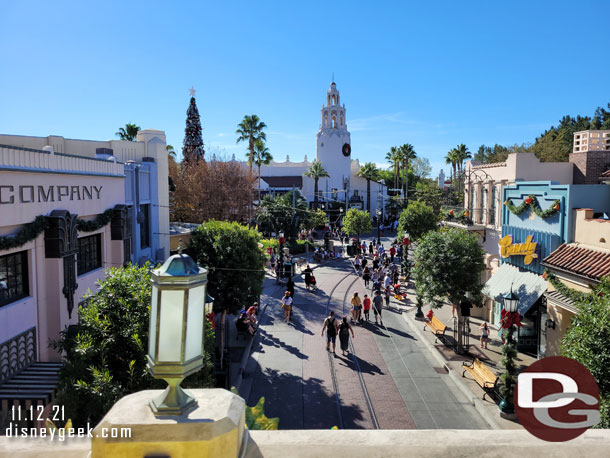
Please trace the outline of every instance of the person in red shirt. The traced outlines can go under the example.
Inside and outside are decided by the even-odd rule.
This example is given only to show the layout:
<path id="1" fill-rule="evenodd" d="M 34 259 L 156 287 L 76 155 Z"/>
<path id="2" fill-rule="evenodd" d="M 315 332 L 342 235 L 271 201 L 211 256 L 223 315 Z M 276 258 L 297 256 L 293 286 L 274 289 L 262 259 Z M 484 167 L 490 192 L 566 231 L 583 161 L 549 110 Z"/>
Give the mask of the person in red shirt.
<path id="1" fill-rule="evenodd" d="M 389 251 L 392 264 L 394 262 L 394 258 L 396 254 L 396 249 L 394 245 L 392 245 Z"/>
<path id="2" fill-rule="evenodd" d="M 369 313 L 371 305 L 371 301 L 367 294 L 364 295 L 363 304 L 364 316 L 366 321 L 368 322 L 369 320 Z"/>

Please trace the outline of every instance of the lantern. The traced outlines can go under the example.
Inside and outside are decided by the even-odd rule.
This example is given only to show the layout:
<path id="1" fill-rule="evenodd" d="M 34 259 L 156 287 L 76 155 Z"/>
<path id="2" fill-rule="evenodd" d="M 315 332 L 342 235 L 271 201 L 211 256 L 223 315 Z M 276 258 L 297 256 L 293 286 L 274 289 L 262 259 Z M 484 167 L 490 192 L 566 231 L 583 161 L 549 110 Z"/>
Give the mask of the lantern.
<path id="1" fill-rule="evenodd" d="M 505 310 L 510 313 L 513 313 L 517 311 L 519 299 L 512 291 L 512 288 L 510 294 L 506 294 L 502 297 Z"/>
<path id="2" fill-rule="evenodd" d="M 149 371 L 153 377 L 166 380 L 169 385 L 162 394 L 150 401 L 150 406 L 155 415 L 181 415 L 187 410 L 196 405 L 194 398 L 180 387 L 181 380 L 198 371 L 203 365 L 204 335 L 204 303 L 211 302 L 211 298 L 206 300 L 207 270 L 199 267 L 190 256 L 182 254 L 180 249 L 179 254 L 172 256 L 159 268 L 152 271 L 152 297 L 149 338 L 149 348 L 147 357 Z"/>

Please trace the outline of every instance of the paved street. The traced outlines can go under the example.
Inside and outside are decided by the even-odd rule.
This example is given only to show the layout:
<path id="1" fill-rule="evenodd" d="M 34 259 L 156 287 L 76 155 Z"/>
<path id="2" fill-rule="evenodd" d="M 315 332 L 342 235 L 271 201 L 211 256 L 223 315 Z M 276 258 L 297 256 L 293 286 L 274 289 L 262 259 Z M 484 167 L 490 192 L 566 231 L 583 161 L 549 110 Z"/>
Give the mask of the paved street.
<path id="1" fill-rule="evenodd" d="M 255 342 L 239 392 L 253 406 L 261 396 L 265 397 L 266 416 L 280 418 L 280 429 L 326 429 L 336 426 L 348 429 L 371 428 L 392 429 L 434 429 L 438 428 L 485 429 L 490 428 L 456 387 L 443 368 L 414 334 L 412 327 L 399 311 L 384 310 L 384 327 L 370 324 L 354 326 L 353 353 L 343 358 L 339 349 L 336 357 L 329 359 L 321 329 L 328 307 L 340 315 L 349 313 L 349 300 L 354 290 L 364 295 L 364 283 L 354 273 L 349 260 L 335 260 L 314 268 L 319 288 L 315 293 L 306 291 L 301 278 L 296 279 L 293 323 L 283 323 L 279 300 L 282 288 L 267 279 L 263 303 L 269 303 L 260 325 L 260 334 Z M 383 240 L 388 247 L 390 238 Z"/>

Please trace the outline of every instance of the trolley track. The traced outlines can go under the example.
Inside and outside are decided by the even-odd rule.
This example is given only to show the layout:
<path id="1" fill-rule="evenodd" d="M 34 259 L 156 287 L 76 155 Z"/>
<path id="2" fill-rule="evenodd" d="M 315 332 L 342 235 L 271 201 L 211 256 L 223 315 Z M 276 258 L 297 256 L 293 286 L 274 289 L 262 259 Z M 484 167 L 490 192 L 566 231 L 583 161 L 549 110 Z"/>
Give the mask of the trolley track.
<path id="1" fill-rule="evenodd" d="M 379 425 L 362 373 L 355 350 L 352 342 L 350 338 L 350 358 L 356 369 L 366 404 L 370 417 L 374 429 L 379 429 Z M 334 391 L 338 414 L 340 430 L 345 428 L 345 420 L 343 416 L 341 394 L 340 394 L 336 370 L 334 353 L 333 355 L 329 350 L 328 354 L 329 364 Z M 354 275 L 350 272 L 343 277 L 339 282 L 337 282 L 329 294 L 329 298 L 327 302 L 326 311 L 326 316 L 328 316 L 333 295 L 342 282 Z M 351 282 L 343 295 L 342 306 L 343 315 L 346 313 L 346 304 L 348 295 L 352 287 L 361 277 L 357 276 Z"/>

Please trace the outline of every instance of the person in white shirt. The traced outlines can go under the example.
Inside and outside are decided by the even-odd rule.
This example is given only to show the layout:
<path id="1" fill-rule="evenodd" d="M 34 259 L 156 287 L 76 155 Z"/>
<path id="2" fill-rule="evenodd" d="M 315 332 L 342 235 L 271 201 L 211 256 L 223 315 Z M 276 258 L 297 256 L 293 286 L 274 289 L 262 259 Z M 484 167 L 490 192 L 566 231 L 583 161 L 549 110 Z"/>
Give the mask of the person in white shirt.
<path id="1" fill-rule="evenodd" d="M 290 291 L 286 291 L 284 296 L 281 300 L 282 308 L 284 312 L 284 319 L 286 323 L 288 323 L 290 319 L 290 314 L 292 307 L 293 300 L 290 294 Z"/>
<path id="2" fill-rule="evenodd" d="M 384 278 L 384 289 L 389 290 L 390 286 L 391 288 L 392 281 L 390 276 L 388 272 Z"/>

